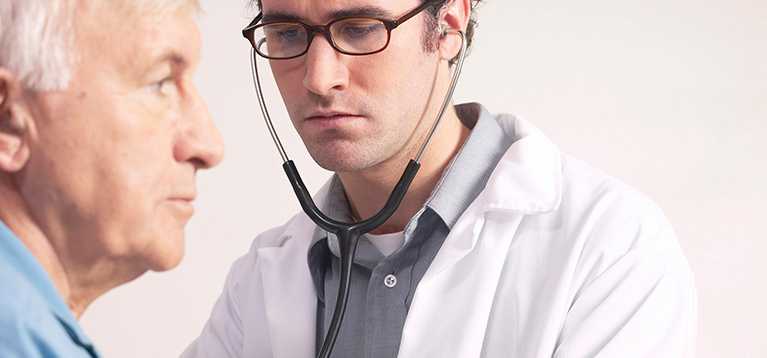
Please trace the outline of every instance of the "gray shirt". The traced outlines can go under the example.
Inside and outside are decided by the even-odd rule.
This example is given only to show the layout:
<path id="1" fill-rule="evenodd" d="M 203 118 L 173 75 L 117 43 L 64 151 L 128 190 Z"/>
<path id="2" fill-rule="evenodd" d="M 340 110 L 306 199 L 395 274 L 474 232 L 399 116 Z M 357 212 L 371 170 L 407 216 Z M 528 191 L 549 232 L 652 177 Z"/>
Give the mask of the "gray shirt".
<path id="1" fill-rule="evenodd" d="M 352 271 L 349 300 L 345 317 L 334 350 L 333 357 L 362 357 L 373 358 L 396 357 L 406 317 L 417 286 L 458 218 L 484 188 L 495 166 L 512 143 L 512 139 L 505 135 L 495 118 L 480 105 L 472 103 L 457 106 L 458 115 L 465 126 L 473 130 L 461 149 L 446 170 L 424 206 L 410 221 L 404 231 L 405 241 L 403 246 L 386 257 L 364 236 L 360 240 Z M 321 346 L 333 313 L 340 278 L 337 237 L 318 228 L 308 255 L 308 261 L 318 298 L 317 327 L 317 348 Z M 349 206 L 340 179 L 333 177 L 326 201 L 322 204 L 324 212 L 335 219 L 351 222 Z"/>

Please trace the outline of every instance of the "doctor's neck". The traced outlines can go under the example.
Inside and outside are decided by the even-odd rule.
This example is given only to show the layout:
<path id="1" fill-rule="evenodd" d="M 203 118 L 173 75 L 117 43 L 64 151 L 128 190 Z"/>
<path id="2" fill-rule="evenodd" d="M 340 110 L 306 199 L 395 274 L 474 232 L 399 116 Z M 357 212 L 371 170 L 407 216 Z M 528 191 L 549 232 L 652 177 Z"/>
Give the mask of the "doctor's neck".
<path id="1" fill-rule="evenodd" d="M 470 129 L 463 125 L 456 112 L 454 106 L 450 105 L 447 109 L 435 133 L 420 162 L 421 166 L 404 199 L 395 214 L 383 225 L 371 233 L 376 234 L 396 233 L 403 230 L 410 220 L 425 204 L 452 159 L 458 152 L 470 133 Z M 337 173 L 343 185 L 352 213 L 356 219 L 366 219 L 378 212 L 383 206 L 410 160 L 416 156 L 421 143 L 425 140 L 425 136 L 410 144 L 408 149 L 377 165 L 358 172 Z M 426 121 L 430 127 L 432 121 Z"/>

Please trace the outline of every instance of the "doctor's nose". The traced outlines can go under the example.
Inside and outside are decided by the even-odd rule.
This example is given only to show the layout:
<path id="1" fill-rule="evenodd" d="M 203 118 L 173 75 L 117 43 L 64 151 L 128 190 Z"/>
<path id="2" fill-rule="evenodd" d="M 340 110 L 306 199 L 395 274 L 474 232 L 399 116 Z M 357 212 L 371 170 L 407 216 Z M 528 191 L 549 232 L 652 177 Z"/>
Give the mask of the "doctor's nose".
<path id="1" fill-rule="evenodd" d="M 327 96 L 331 94 L 335 91 L 342 91 L 346 89 L 348 85 L 349 77 L 348 69 L 343 60 L 344 55 L 336 51 L 324 37 L 320 36 L 316 36 L 312 41 L 305 56 L 305 71 L 303 85 L 311 92 L 320 96 Z"/>

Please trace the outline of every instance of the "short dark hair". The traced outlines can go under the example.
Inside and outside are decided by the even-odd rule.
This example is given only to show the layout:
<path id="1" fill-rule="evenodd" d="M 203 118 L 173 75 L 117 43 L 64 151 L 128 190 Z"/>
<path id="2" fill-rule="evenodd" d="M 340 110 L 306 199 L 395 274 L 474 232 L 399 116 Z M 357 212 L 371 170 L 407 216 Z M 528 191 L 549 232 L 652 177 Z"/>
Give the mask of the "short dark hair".
<path id="1" fill-rule="evenodd" d="M 471 47 L 478 24 L 477 15 L 477 8 L 484 0 L 470 0 L 470 17 L 465 34 L 467 50 Z M 429 9 L 428 12 L 431 16 L 430 20 L 427 24 L 429 32 L 437 31 L 437 18 L 440 10 L 451 0 L 445 0 L 440 2 L 435 6 Z M 421 0 L 422 3 L 429 0 Z"/>
<path id="2" fill-rule="evenodd" d="M 427 30 L 424 39 L 424 47 L 428 50 L 434 50 L 433 40 L 438 27 L 437 20 L 439 12 L 449 0 L 445 0 L 428 9 L 428 13 L 432 16 L 427 21 Z M 471 11 L 469 23 L 466 30 L 465 35 L 467 50 L 471 47 L 478 24 L 477 17 L 477 8 L 484 0 L 470 0 L 470 11 Z M 251 4 L 255 3 L 255 4 L 260 11 L 261 7 L 261 0 L 251 0 Z M 421 0 L 422 3 L 430 0 Z"/>

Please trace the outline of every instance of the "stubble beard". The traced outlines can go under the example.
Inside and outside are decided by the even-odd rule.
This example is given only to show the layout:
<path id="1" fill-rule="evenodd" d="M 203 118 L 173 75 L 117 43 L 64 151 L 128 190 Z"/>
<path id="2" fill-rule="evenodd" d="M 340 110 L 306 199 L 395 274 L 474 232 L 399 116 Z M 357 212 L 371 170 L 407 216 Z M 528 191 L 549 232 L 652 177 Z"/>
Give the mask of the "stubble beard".
<path id="1" fill-rule="evenodd" d="M 344 139 L 334 138 L 322 140 L 310 139 L 311 142 L 304 141 L 312 158 L 323 168 L 330 171 L 347 173 L 360 172 L 377 166 L 394 157 L 403 150 L 408 143 L 407 139 L 402 140 L 400 134 L 384 128 L 362 138 L 350 139 Z"/>

